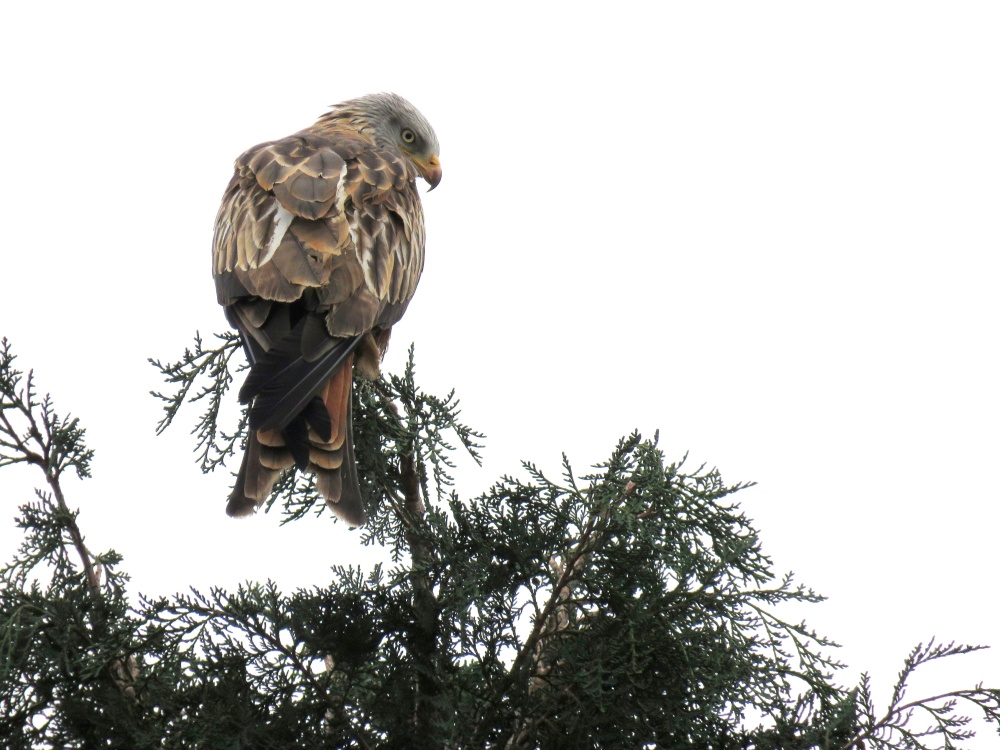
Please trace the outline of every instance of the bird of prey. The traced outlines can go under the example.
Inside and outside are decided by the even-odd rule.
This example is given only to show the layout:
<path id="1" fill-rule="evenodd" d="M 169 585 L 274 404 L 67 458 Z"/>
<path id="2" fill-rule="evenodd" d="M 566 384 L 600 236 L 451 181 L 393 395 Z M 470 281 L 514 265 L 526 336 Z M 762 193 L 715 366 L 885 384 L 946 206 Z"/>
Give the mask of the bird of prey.
<path id="1" fill-rule="evenodd" d="M 267 499 L 279 474 L 295 465 L 316 475 L 316 488 L 339 518 L 356 527 L 366 519 L 354 458 L 351 414 L 353 374 L 375 379 L 394 324 L 401 318 L 416 288 L 424 260 L 424 221 L 415 179 L 422 177 L 433 189 L 441 179 L 438 139 L 429 123 L 414 106 L 398 95 L 382 92 L 335 105 L 313 125 L 290 136 L 254 146 L 239 157 L 216 220 L 212 257 L 217 295 L 232 326 L 239 331 L 251 368 L 239 394 L 241 403 L 250 403 L 247 446 L 226 511 L 232 516 L 250 515 Z"/>

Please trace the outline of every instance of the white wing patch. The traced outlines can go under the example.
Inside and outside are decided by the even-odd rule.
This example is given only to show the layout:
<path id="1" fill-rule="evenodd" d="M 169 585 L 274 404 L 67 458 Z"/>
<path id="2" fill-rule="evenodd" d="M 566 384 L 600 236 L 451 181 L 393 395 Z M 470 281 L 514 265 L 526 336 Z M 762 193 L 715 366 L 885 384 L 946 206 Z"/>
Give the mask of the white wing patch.
<path id="1" fill-rule="evenodd" d="M 258 267 L 266 263 L 271 260 L 280 245 L 283 238 L 295 215 L 283 207 L 275 201 L 276 210 L 272 219 L 274 225 L 271 237 L 267 247 L 265 255 L 258 263 Z"/>
<path id="2" fill-rule="evenodd" d="M 381 226 L 379 226 L 373 236 L 365 239 L 360 246 L 356 245 L 359 249 L 359 257 L 362 268 L 365 284 L 369 292 L 378 297 L 379 296 L 379 285 L 375 276 L 378 270 L 377 265 L 378 262 L 377 255 L 380 249 L 380 242 Z"/>
<path id="3" fill-rule="evenodd" d="M 345 179 L 348 169 L 346 161 L 343 162 L 339 172 L 335 205 L 339 214 L 343 214 L 347 197 L 347 193 L 345 189 Z"/>

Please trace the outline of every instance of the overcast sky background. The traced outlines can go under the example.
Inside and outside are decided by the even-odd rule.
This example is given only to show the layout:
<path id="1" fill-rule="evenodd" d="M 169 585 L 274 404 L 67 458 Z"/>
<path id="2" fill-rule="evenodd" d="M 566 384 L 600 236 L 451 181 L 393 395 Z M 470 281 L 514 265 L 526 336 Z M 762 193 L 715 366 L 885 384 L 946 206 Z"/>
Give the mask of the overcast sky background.
<path id="1" fill-rule="evenodd" d="M 93 479 L 65 487 L 92 549 L 122 552 L 137 595 L 273 578 L 286 590 L 328 582 L 330 564 L 372 561 L 374 553 L 329 520 L 309 519 L 279 529 L 277 512 L 237 523 L 223 513 L 231 475 L 200 475 L 191 450 L 192 410 L 164 437 L 153 436 L 161 407 L 146 393 L 160 385 L 146 358 L 176 359 L 195 334 L 226 329 L 209 271 L 212 224 L 235 157 L 249 146 L 302 129 L 334 102 L 373 91 L 393 90 L 414 102 L 435 126 L 442 145 L 443 182 L 424 202 L 428 228 L 427 263 L 416 297 L 395 333 L 385 368 L 398 370 L 415 341 L 419 382 L 432 393 L 457 388 L 468 423 L 488 434 L 484 468 L 462 463 L 458 490 L 469 498 L 528 458 L 555 473 L 563 450 L 582 474 L 630 430 L 660 431 L 666 455 L 719 467 L 727 480 L 759 482 L 739 496 L 776 565 L 830 598 L 798 614 L 843 645 L 844 684 L 871 670 L 882 701 L 910 647 L 934 635 L 995 648 L 929 669 L 910 695 L 1000 681 L 1000 630 L 996 623 L 1000 363 L 996 352 L 1000 231 L 1000 6 L 990 2 L 687 3 L 527 4 L 331 3 L 9 4 L 0 12 L 4 221 L 0 329 L 61 410 L 80 416 L 96 454 Z M 10 519 L 36 480 L 27 469 L 3 469 L 0 496 Z M 1 524 L 0 551 L 8 560 L 19 539 L 10 524 Z"/>

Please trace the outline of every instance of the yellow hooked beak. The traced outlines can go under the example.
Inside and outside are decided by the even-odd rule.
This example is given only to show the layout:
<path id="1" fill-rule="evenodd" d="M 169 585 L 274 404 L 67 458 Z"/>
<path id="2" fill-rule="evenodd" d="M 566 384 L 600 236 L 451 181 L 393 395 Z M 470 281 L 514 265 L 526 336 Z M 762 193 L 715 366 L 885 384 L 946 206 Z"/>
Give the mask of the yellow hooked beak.
<path id="1" fill-rule="evenodd" d="M 430 186 L 429 191 L 434 189 L 439 183 L 442 177 L 442 171 L 438 156 L 434 155 L 425 161 L 413 159 L 418 168 L 421 175 Z"/>

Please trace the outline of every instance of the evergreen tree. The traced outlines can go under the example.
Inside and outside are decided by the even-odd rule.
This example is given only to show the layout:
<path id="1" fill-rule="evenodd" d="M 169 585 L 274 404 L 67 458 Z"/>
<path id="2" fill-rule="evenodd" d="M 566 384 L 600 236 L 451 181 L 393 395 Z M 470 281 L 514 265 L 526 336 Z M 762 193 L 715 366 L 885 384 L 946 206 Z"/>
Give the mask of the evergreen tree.
<path id="1" fill-rule="evenodd" d="M 822 598 L 786 576 L 778 578 L 733 495 L 747 485 L 724 483 L 718 472 L 666 460 L 654 439 L 624 437 L 607 461 L 579 478 L 566 458 L 556 480 L 526 463 L 524 478 L 504 477 L 482 496 L 462 500 L 451 482 L 452 455 L 460 449 L 478 457 L 481 435 L 462 423 L 454 394 L 438 399 L 416 386 L 412 354 L 405 373 L 355 388 L 357 462 L 372 516 L 361 541 L 383 545 L 393 562 L 371 570 L 336 568 L 328 587 L 284 593 L 270 583 L 130 600 L 120 555 L 89 551 L 60 481 L 70 471 L 87 478 L 92 455 L 78 420 L 58 415 L 49 396 L 38 397 L 31 374 L 19 372 L 6 339 L 0 349 L 0 466 L 23 462 L 38 467 L 46 485 L 16 518 L 25 541 L 0 574 L 0 739 L 13 748 L 610 748 L 815 749 L 969 747 L 969 719 L 960 706 L 1000 720 L 1000 690 L 978 687 L 910 701 L 904 691 L 913 671 L 927 662 L 981 649 L 957 644 L 917 646 L 906 659 L 887 711 L 875 711 L 867 675 L 854 690 L 838 686 L 831 642 L 777 614 L 785 602 L 816 602 Z M 173 389 L 164 396 L 166 428 L 186 401 L 205 405 L 196 432 L 203 470 L 221 467 L 243 438 L 245 421 L 224 430 L 218 412 L 239 357 L 237 339 L 225 333 L 212 349 L 199 338 L 177 363 L 155 363 Z M 271 497 L 291 522 L 324 507 L 307 478 L 292 472 Z"/>

